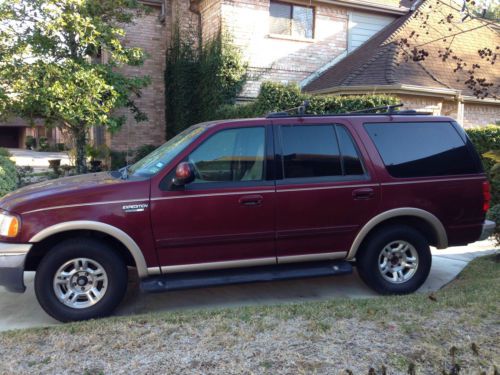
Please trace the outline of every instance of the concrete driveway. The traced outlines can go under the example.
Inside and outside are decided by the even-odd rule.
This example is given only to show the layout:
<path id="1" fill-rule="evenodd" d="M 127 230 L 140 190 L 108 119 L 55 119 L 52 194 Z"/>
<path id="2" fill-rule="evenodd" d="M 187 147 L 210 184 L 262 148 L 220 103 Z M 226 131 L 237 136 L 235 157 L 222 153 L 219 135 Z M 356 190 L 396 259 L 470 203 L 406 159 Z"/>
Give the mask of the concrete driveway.
<path id="1" fill-rule="evenodd" d="M 170 292 L 161 294 L 141 294 L 136 283 L 131 282 L 125 300 L 117 310 L 115 315 L 128 315 L 151 312 L 170 311 L 186 309 L 197 309 L 252 305 L 287 303 L 326 300 L 342 297 L 354 298 L 377 297 L 376 293 L 363 284 L 355 272 L 351 275 L 284 281 L 269 283 L 248 284 Z M 39 327 L 60 324 L 47 315 L 37 303 L 33 288 L 34 273 L 30 272 L 25 275 L 27 290 L 25 294 L 10 294 L 0 287 L 0 331 L 31 327 Z M 482 241 L 466 247 L 456 247 L 445 250 L 433 250 L 433 264 L 429 278 L 418 292 L 426 293 L 437 290 L 454 279 L 470 261 L 476 257 L 493 253 L 497 251 L 491 241 Z"/>

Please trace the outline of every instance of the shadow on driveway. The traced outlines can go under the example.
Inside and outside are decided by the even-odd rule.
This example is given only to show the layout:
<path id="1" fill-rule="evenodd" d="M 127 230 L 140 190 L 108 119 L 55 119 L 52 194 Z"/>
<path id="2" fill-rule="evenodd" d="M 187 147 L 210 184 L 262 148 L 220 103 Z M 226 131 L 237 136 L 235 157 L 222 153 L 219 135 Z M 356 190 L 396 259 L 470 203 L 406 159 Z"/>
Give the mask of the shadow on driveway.
<path id="1" fill-rule="evenodd" d="M 160 294 L 144 294 L 140 292 L 136 281 L 131 281 L 125 300 L 116 311 L 115 315 L 128 315 L 153 312 L 231 307 L 238 306 L 275 304 L 327 300 L 338 298 L 365 298 L 378 296 L 362 282 L 356 272 L 350 275 L 238 285 L 168 292 Z M 10 294 L 0 287 L 0 331 L 31 327 L 38 327 L 59 324 L 45 313 L 38 304 L 33 289 L 34 272 L 26 272 L 25 277 L 27 291 L 23 294 Z M 488 240 L 464 247 L 449 248 L 445 250 L 433 250 L 433 265 L 428 279 L 419 291 L 426 293 L 437 290 L 453 280 L 473 258 L 494 253 L 494 244 Z"/>

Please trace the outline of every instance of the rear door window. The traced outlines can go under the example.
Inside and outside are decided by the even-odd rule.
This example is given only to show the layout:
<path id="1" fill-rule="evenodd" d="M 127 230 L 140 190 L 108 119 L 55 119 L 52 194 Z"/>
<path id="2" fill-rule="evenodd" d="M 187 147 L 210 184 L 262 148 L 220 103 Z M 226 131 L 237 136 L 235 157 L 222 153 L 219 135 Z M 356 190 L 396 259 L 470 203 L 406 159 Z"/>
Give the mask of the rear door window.
<path id="1" fill-rule="evenodd" d="M 281 138 L 283 153 L 283 173 L 285 179 L 338 177 L 345 176 L 364 175 L 364 170 L 356 147 L 350 135 L 342 125 L 287 125 L 281 126 Z"/>
<path id="2" fill-rule="evenodd" d="M 341 176 L 342 172 L 339 149 L 333 125 L 308 125 L 306 126 L 282 126 L 281 130 L 282 134 L 284 166 L 284 178 L 300 178 L 334 176 Z"/>
<path id="3" fill-rule="evenodd" d="M 402 178 L 439 176 L 476 173 L 478 172 L 477 166 L 468 147 L 463 139 L 450 122 L 410 122 L 406 123 L 365 123 L 365 128 L 378 150 L 389 173 L 394 177 Z"/>

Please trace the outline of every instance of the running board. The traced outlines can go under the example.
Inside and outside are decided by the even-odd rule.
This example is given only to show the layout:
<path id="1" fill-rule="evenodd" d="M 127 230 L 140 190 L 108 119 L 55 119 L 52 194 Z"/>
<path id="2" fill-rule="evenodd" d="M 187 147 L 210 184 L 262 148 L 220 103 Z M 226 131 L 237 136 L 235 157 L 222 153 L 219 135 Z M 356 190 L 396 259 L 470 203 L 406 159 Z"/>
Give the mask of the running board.
<path id="1" fill-rule="evenodd" d="M 149 277 L 141 281 L 141 290 L 145 292 L 159 292 L 188 289 L 236 284 L 260 282 L 315 277 L 331 276 L 335 275 L 348 274 L 352 272 L 352 264 L 346 261 L 330 261 L 326 262 L 317 262 L 286 264 L 266 266 L 208 271 L 190 272 L 182 272 Z"/>

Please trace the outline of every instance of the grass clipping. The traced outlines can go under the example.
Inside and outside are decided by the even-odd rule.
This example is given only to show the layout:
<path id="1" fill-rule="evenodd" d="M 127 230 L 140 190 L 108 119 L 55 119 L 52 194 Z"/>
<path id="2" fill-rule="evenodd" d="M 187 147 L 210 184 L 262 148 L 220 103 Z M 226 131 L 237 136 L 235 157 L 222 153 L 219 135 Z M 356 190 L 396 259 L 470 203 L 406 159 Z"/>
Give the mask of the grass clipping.
<path id="1" fill-rule="evenodd" d="M 484 374 L 497 375 L 500 362 L 500 254 L 474 260 L 452 283 L 432 295 L 418 294 L 357 300 L 339 299 L 323 302 L 167 313 L 113 318 L 58 326 L 50 328 L 13 331 L 0 334 L 0 373 L 59 373 L 112 374 L 126 373 L 213 374 Z"/>

